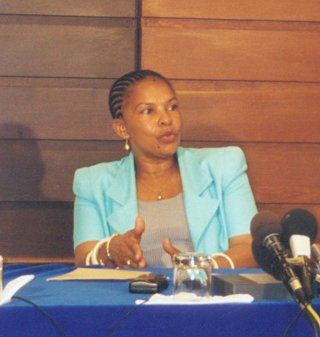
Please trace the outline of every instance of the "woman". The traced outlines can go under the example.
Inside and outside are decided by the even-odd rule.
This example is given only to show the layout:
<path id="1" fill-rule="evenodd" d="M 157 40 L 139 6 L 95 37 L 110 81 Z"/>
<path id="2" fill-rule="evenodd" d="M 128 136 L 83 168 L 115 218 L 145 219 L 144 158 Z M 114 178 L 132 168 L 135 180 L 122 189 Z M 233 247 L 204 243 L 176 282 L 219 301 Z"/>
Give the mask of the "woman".
<path id="1" fill-rule="evenodd" d="M 114 83 L 109 93 L 109 106 L 113 119 L 113 128 L 116 134 L 123 139 L 129 154 L 121 160 L 109 163 L 103 163 L 76 171 L 74 182 L 75 201 L 74 216 L 74 237 L 76 265 L 101 263 L 109 267 L 123 267 L 142 268 L 146 266 L 167 266 L 171 264 L 170 256 L 179 251 L 196 251 L 209 254 L 216 253 L 224 253 L 214 259 L 219 267 L 229 267 L 233 262 L 236 267 L 249 267 L 256 266 L 251 251 L 250 221 L 256 213 L 256 207 L 246 173 L 246 162 L 242 151 L 236 147 L 231 147 L 212 149 L 192 149 L 180 147 L 182 121 L 175 90 L 167 79 L 154 71 L 140 70 L 124 75 Z"/>

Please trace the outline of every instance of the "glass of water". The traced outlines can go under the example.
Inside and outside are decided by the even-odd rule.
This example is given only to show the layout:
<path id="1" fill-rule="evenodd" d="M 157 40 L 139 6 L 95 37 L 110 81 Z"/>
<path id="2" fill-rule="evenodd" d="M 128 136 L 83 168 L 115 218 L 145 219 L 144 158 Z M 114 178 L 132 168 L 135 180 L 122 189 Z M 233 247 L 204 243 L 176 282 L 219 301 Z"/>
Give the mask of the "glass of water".
<path id="1" fill-rule="evenodd" d="M 198 296 L 211 296 L 211 257 L 207 255 L 199 253 L 191 252 L 185 252 L 174 255 L 173 259 L 174 265 L 174 294 L 185 293 L 192 293 Z"/>

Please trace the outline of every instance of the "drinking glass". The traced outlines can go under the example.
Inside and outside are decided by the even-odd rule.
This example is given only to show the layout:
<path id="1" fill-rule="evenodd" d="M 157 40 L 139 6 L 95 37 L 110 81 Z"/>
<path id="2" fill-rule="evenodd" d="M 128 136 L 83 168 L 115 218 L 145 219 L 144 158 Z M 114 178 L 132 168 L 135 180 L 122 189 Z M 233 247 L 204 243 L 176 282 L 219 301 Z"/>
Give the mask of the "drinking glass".
<path id="1" fill-rule="evenodd" d="M 174 255 L 173 259 L 174 265 L 174 271 L 173 275 L 174 281 L 174 294 L 185 293 L 192 293 L 198 296 L 211 296 L 211 257 L 207 255 L 199 253 L 191 252 L 184 252 Z"/>

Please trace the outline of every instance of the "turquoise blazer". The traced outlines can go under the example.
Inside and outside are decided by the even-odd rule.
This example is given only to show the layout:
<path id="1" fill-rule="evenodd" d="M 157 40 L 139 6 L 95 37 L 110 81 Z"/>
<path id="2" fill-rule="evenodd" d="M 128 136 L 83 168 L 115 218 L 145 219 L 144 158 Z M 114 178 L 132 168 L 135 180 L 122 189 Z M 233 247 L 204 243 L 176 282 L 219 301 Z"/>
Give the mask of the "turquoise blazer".
<path id="1" fill-rule="evenodd" d="M 229 248 L 228 239 L 234 236 L 250 233 L 250 221 L 257 211 L 253 195 L 246 172 L 247 168 L 245 157 L 241 149 L 237 147 L 211 148 L 196 149 L 179 147 L 177 151 L 177 155 L 183 187 L 183 197 L 187 221 L 195 251 L 206 253 L 224 252 Z M 115 233 L 123 233 L 133 228 L 135 219 L 138 214 L 138 203 L 136 195 L 136 185 L 133 152 L 116 162 L 102 163 L 89 167 L 78 169 L 75 174 L 74 183 L 75 202 L 74 207 L 74 247 L 88 240 L 100 240 Z"/>

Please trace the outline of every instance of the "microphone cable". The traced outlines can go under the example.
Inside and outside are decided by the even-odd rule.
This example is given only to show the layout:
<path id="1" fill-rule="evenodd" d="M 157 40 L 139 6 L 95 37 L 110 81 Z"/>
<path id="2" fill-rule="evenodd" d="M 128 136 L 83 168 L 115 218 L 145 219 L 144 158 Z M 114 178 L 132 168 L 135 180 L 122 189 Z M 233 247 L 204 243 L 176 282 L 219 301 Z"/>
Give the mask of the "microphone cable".
<path id="1" fill-rule="evenodd" d="M 48 319 L 54 327 L 60 337 L 67 337 L 67 336 L 61 326 L 55 318 L 50 315 L 47 311 L 35 303 L 25 298 L 16 295 L 12 297 L 12 298 L 26 303 L 31 305 L 32 306 L 36 309 Z M 129 310 L 122 316 L 116 321 L 111 330 L 110 334 L 107 335 L 107 337 L 115 337 L 118 332 L 131 314 L 132 314 L 142 305 L 148 302 L 149 298 L 134 306 L 134 307 Z"/>
<path id="2" fill-rule="evenodd" d="M 289 335 L 290 330 L 292 329 L 294 325 L 301 316 L 303 313 L 303 309 L 301 309 L 298 313 L 290 322 L 285 331 L 283 335 L 283 337 L 288 337 Z M 319 333 L 318 328 L 315 324 L 312 324 L 312 326 L 314 334 L 315 337 L 319 337 Z"/>
<path id="3" fill-rule="evenodd" d="M 304 306 L 303 310 L 306 310 L 306 315 L 314 326 L 317 327 L 317 331 L 319 330 L 320 326 L 320 318 L 316 311 L 313 308 L 311 304 L 312 303 L 308 303 L 308 304 Z"/>
<path id="4" fill-rule="evenodd" d="M 111 332 L 106 336 L 108 337 L 112 337 L 116 336 L 116 335 L 126 321 L 129 317 L 132 314 L 141 306 L 148 302 L 150 298 L 147 299 L 136 305 L 132 308 L 129 310 L 117 320 L 113 326 L 112 325 Z"/>
<path id="5" fill-rule="evenodd" d="M 31 305 L 35 308 L 49 320 L 56 330 L 59 336 L 62 337 L 67 337 L 61 326 L 57 321 L 57 320 L 52 317 L 48 312 L 41 307 L 35 303 L 29 300 L 19 296 L 14 295 L 16 296 L 11 297 L 14 299 L 19 300 Z"/>

